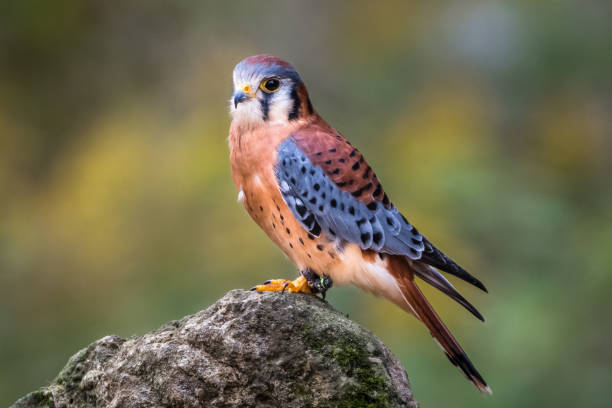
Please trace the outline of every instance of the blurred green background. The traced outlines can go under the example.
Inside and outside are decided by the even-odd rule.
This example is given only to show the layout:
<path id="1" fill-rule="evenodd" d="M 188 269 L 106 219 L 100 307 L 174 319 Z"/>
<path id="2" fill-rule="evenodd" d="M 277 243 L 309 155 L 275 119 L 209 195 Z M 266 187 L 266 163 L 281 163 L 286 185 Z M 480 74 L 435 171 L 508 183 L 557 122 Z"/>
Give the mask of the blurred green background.
<path id="1" fill-rule="evenodd" d="M 611 296 L 612 232 L 612 4 L 601 1 L 500 2 L 496 1 L 422 2 L 173 1 L 104 2 L 76 0 L 54 1 L 3 1 L 0 17 L 0 407 L 51 380 L 72 354 L 101 336 L 143 334 L 168 321 L 205 308 L 232 288 L 246 288 L 272 277 L 296 277 L 296 271 L 238 205 L 231 178 L 226 137 L 230 120 L 227 112 L 233 65 L 248 55 L 269 52 L 291 61 L 306 81 L 316 110 L 361 149 L 377 172 L 394 202 L 430 239 L 487 284 L 489 296 L 457 280 L 457 287 L 484 313 L 488 323 L 482 324 L 449 300 L 425 288 L 428 295 L 495 392 L 483 398 L 448 362 L 420 323 L 387 302 L 349 288 L 333 289 L 327 298 L 337 308 L 377 334 L 405 364 L 416 398 L 425 407 L 475 407 L 612 406 Z"/>

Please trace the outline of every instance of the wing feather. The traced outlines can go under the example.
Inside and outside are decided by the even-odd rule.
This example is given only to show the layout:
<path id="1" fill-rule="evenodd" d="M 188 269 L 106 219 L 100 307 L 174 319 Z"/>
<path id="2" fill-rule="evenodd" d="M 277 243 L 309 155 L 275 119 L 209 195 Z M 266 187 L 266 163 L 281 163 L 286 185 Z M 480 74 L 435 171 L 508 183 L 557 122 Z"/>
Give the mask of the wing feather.
<path id="1" fill-rule="evenodd" d="M 379 201 L 359 199 L 353 191 L 348 191 L 337 186 L 321 167 L 312 163 L 309 157 L 302 151 L 292 137 L 281 144 L 278 150 L 278 164 L 276 168 L 276 174 L 284 200 L 305 229 L 317 236 L 312 230 L 316 223 L 324 232 L 334 238 L 339 238 L 357 244 L 363 249 L 371 249 L 391 254 L 405 255 L 413 259 L 419 259 L 424 248 L 423 238 L 399 212 L 393 205 L 384 206 Z M 363 191 L 363 186 L 356 188 Z"/>

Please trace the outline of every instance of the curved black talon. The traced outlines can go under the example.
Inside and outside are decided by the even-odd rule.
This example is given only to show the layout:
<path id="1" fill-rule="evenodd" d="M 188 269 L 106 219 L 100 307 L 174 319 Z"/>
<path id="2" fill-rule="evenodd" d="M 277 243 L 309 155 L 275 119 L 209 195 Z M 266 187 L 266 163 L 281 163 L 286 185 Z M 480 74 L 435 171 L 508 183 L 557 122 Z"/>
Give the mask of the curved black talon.
<path id="1" fill-rule="evenodd" d="M 250 288 L 250 291 L 255 291 L 257 288 L 257 286 L 252 286 L 254 287 Z"/>
<path id="2" fill-rule="evenodd" d="M 333 284 L 332 278 L 326 275 L 323 275 L 319 280 L 318 284 L 319 284 L 320 288 L 321 289 L 319 289 L 322 295 L 322 298 L 325 300 L 327 290 L 331 288 Z"/>
<path id="3" fill-rule="evenodd" d="M 271 282 L 271 280 L 268 280 L 263 283 L 265 285 L 272 283 Z"/>
<path id="4" fill-rule="evenodd" d="M 310 288 L 313 293 L 321 293 L 323 299 L 325 299 L 327 290 L 333 286 L 333 282 L 330 276 L 324 275 L 320 276 L 315 272 L 309 268 L 301 272 L 306 279 Z"/>
<path id="5" fill-rule="evenodd" d="M 288 287 L 289 282 L 285 282 L 282 289 L 281 293 L 284 293 L 286 289 L 287 285 Z"/>

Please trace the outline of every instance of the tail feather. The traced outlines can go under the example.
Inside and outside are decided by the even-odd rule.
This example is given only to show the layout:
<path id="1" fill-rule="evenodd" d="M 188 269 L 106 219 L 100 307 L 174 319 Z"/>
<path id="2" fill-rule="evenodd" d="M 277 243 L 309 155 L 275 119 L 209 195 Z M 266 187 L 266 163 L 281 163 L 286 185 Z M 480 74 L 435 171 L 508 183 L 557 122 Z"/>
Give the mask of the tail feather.
<path id="1" fill-rule="evenodd" d="M 425 238 L 423 238 L 424 250 L 421 257 L 421 261 L 453 275 L 479 288 L 485 292 L 489 292 L 488 291 L 482 282 L 469 273 L 441 251 Z"/>
<path id="2" fill-rule="evenodd" d="M 400 289 L 408 307 L 428 328 L 434 339 L 445 353 L 453 365 L 457 366 L 472 383 L 482 392 L 492 393 L 482 376 L 478 372 L 461 347 L 429 303 L 414 281 L 414 272 L 409 263 L 404 259 L 400 257 L 392 257 L 389 270 L 398 283 Z"/>
<path id="3" fill-rule="evenodd" d="M 421 264 L 418 268 L 414 267 L 414 274 L 427 283 L 444 293 L 464 307 L 475 316 L 475 317 L 484 322 L 485 320 L 481 313 L 454 288 L 454 287 L 442 274 L 432 267 Z"/>

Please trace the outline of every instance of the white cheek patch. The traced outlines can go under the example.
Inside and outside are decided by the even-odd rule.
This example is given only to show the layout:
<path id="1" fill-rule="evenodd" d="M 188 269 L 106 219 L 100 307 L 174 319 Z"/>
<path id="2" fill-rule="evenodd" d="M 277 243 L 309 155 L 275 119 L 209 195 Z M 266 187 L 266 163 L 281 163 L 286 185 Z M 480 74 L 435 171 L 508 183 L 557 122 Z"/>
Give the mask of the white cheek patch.
<path id="1" fill-rule="evenodd" d="M 294 101 L 285 93 L 281 94 L 279 93 L 278 95 L 274 95 L 274 97 L 270 104 L 269 113 L 268 117 L 270 122 L 284 122 L 288 121 L 288 117 L 289 113 L 293 108 Z"/>
<path id="2" fill-rule="evenodd" d="M 235 108 L 232 100 L 230 107 L 230 112 L 233 118 L 233 120 L 240 124 L 249 125 L 261 123 L 263 122 L 263 114 L 260 102 L 254 98 L 247 101 L 242 102 Z"/>

